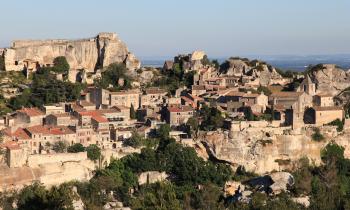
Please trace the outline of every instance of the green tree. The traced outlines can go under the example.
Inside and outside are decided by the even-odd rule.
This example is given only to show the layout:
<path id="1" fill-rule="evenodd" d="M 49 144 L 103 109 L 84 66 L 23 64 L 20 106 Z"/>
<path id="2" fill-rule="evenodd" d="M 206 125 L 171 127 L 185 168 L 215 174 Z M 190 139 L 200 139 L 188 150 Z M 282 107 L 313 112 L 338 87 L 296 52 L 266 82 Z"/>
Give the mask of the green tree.
<path id="1" fill-rule="evenodd" d="M 63 73 L 67 74 L 70 68 L 70 66 L 67 61 L 66 58 L 67 57 L 61 56 L 57 57 L 56 57 L 53 62 L 54 64 L 54 68 L 53 66 L 52 71 L 59 73 Z"/>
<path id="2" fill-rule="evenodd" d="M 75 143 L 77 144 L 72 145 L 67 148 L 67 152 L 72 153 L 84 152 L 85 151 L 85 147 L 81 144 L 79 143 Z"/>
<path id="3" fill-rule="evenodd" d="M 271 90 L 269 88 L 265 86 L 259 86 L 257 90 L 258 93 L 264 92 L 263 93 L 268 96 L 272 94 Z"/>
<path id="4" fill-rule="evenodd" d="M 45 187 L 35 182 L 34 184 L 27 186 L 21 190 L 18 196 L 18 200 L 17 204 L 19 210 L 42 210 L 57 209 L 61 209 L 74 210 L 72 202 L 75 196 L 70 185 L 66 184 L 61 185 L 57 187 L 57 186 L 52 187 L 50 190 L 46 190 Z"/>
<path id="5" fill-rule="evenodd" d="M 209 107 L 206 105 L 205 105 L 201 108 L 200 113 L 200 115 L 203 119 L 200 126 L 201 128 L 202 129 L 208 131 L 215 130 L 219 128 L 222 128 L 224 121 L 224 119 L 221 112 L 216 108 L 214 107 Z"/>
<path id="6" fill-rule="evenodd" d="M 98 160 L 101 156 L 101 150 L 97 145 L 93 144 L 91 146 L 90 144 L 87 148 L 86 146 L 87 155 L 89 159 L 94 161 Z"/>
<path id="7" fill-rule="evenodd" d="M 67 147 L 67 143 L 63 141 L 57 141 L 59 142 L 55 142 L 53 146 L 53 150 L 58 153 L 64 153 L 66 151 Z"/>
<path id="8" fill-rule="evenodd" d="M 131 88 L 131 79 L 127 74 L 127 69 L 125 65 L 123 64 L 112 63 L 103 71 L 100 79 L 96 81 L 96 85 L 103 88 L 108 89 L 110 84 L 111 85 L 113 86 L 113 90 L 120 90 L 127 89 Z M 124 86 L 122 86 L 122 87 L 118 85 L 118 80 L 121 78 L 125 79 L 124 80 Z"/>
<path id="9" fill-rule="evenodd" d="M 165 139 L 169 137 L 169 132 L 170 134 L 171 129 L 169 124 L 165 124 L 161 125 L 159 129 L 157 131 L 157 136 L 161 139 Z"/>
<path id="10" fill-rule="evenodd" d="M 133 131 L 131 137 L 123 141 L 125 142 L 123 142 L 126 146 L 130 146 L 136 148 L 137 148 L 141 146 L 142 146 L 143 142 L 143 140 L 141 136 L 135 131 Z"/>
<path id="11" fill-rule="evenodd" d="M 189 128 L 190 128 L 189 131 L 190 133 L 188 134 L 193 135 L 197 135 L 199 128 L 198 119 L 197 119 L 193 117 L 192 117 L 188 119 L 187 123 L 186 123 Z"/>
<path id="12" fill-rule="evenodd" d="M 5 69 L 5 65 L 4 58 L 1 54 L 0 57 L 0 71 L 4 71 Z"/>

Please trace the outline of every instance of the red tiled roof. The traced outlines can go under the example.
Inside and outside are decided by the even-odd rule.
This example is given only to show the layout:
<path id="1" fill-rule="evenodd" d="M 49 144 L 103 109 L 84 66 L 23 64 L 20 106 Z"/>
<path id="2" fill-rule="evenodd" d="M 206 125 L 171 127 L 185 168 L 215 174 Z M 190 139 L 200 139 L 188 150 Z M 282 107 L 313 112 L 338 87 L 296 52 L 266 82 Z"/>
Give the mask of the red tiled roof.
<path id="1" fill-rule="evenodd" d="M 91 119 L 93 119 L 99 123 L 102 123 L 109 122 L 106 118 L 99 115 L 95 115 L 91 117 L 93 118 Z"/>
<path id="2" fill-rule="evenodd" d="M 271 96 L 272 97 L 297 97 L 301 96 L 304 92 L 274 92 L 276 93 L 272 93 Z"/>
<path id="3" fill-rule="evenodd" d="M 10 132 L 12 131 L 8 128 L 2 131 L 3 134 L 13 138 L 15 138 L 19 140 L 25 140 L 30 139 L 30 136 L 25 132 L 23 128 L 18 128 L 16 131 L 12 132 Z"/>
<path id="4" fill-rule="evenodd" d="M 37 108 L 22 108 L 22 109 L 17 111 L 17 112 L 25 114 L 31 117 L 37 116 L 41 116 L 45 114 Z"/>
<path id="5" fill-rule="evenodd" d="M 65 126 L 48 126 L 36 125 L 38 126 L 34 126 L 26 128 L 24 129 L 26 130 L 30 133 L 34 134 L 38 134 L 55 135 L 73 134 L 76 133 L 67 127 Z"/>
<path id="6" fill-rule="evenodd" d="M 0 145 L 1 148 L 8 148 L 10 150 L 19 150 L 20 148 L 19 144 L 17 142 L 13 141 L 9 141 L 7 142 L 6 142 Z"/>

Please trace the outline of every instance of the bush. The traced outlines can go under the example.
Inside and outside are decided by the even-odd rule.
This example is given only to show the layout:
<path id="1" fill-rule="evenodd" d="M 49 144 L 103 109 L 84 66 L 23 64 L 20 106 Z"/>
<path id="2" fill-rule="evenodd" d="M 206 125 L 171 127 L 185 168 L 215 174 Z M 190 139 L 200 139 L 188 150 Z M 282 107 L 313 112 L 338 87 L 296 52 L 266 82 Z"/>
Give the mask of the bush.
<path id="1" fill-rule="evenodd" d="M 343 131 L 344 127 L 344 121 L 340 120 L 341 119 L 337 119 L 333 121 L 327 124 L 327 125 L 336 126 L 337 126 L 337 131 L 339 132 Z"/>
<path id="2" fill-rule="evenodd" d="M 63 141 L 60 141 L 56 142 L 53 146 L 53 150 L 58 153 L 64 153 L 66 151 L 67 147 L 67 143 Z"/>
<path id="3" fill-rule="evenodd" d="M 314 128 L 314 132 L 311 137 L 313 137 L 311 138 L 315 141 L 321 141 L 325 139 L 323 135 L 320 133 L 320 129 L 318 128 Z"/>
<path id="4" fill-rule="evenodd" d="M 72 153 L 84 152 L 85 151 L 85 147 L 81 144 L 79 143 L 77 143 L 73 145 L 68 147 L 67 150 L 67 152 Z"/>

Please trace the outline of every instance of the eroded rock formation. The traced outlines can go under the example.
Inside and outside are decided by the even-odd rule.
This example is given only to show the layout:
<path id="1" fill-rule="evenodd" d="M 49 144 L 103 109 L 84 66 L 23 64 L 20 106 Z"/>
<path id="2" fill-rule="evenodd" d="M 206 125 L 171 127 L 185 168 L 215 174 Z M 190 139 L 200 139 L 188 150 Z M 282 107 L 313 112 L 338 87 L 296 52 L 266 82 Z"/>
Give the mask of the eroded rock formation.
<path id="1" fill-rule="evenodd" d="M 320 64 L 311 69 L 310 74 L 311 79 L 316 83 L 317 87 L 317 92 L 320 93 L 326 93 L 331 94 L 334 96 L 341 92 L 343 90 L 349 87 L 350 87 L 350 72 L 346 71 L 345 71 L 339 67 L 333 64 Z"/>
<path id="2" fill-rule="evenodd" d="M 285 128 L 266 128 L 262 130 L 261 128 L 248 128 L 241 131 L 222 132 L 222 131 L 202 133 L 197 139 L 207 147 L 207 152 L 215 159 L 229 163 L 234 167 L 244 166 L 246 170 L 261 174 L 267 173 L 273 171 L 279 171 L 285 169 L 293 169 L 302 157 L 307 157 L 313 163 L 317 165 L 321 164 L 320 152 L 330 141 L 334 141 L 345 148 L 345 156 L 349 158 L 349 140 L 350 132 L 345 132 L 339 135 L 333 126 L 323 126 L 321 131 L 327 140 L 319 142 L 312 140 L 310 136 L 314 133 L 311 128 L 305 130 L 295 131 Z"/>
<path id="3" fill-rule="evenodd" d="M 140 68 L 140 62 L 134 55 L 130 53 L 125 43 L 121 41 L 115 33 L 99 33 L 95 38 L 75 40 L 21 40 L 12 42 L 12 47 L 5 49 L 4 55 L 6 71 L 20 71 L 26 68 L 29 70 L 35 70 L 40 66 L 51 66 L 55 57 L 61 56 L 65 56 L 72 70 L 83 69 L 90 71 L 94 71 L 95 69 L 105 67 L 112 63 L 125 63 L 129 70 L 134 70 Z"/>

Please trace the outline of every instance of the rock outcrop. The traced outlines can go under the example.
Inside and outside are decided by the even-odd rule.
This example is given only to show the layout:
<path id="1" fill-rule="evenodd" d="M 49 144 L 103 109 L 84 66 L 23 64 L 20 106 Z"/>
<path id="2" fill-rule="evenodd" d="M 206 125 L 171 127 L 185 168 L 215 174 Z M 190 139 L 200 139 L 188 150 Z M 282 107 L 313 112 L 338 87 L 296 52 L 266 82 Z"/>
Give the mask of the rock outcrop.
<path id="1" fill-rule="evenodd" d="M 166 172 L 150 171 L 146 172 L 144 172 L 139 175 L 138 180 L 139 185 L 150 184 L 163 181 L 167 179 L 169 175 L 166 174 Z"/>
<path id="2" fill-rule="evenodd" d="M 312 68 L 310 72 L 310 76 L 312 80 L 316 83 L 317 87 L 317 93 L 326 94 L 330 94 L 334 96 L 341 92 L 343 90 L 349 87 L 350 87 L 350 73 L 349 71 L 345 71 L 339 67 L 333 64 L 321 64 Z"/>
<path id="3" fill-rule="evenodd" d="M 255 60 L 251 61 L 245 58 L 235 58 L 233 57 L 224 62 L 220 67 L 220 72 L 221 76 L 249 77 L 251 79 L 259 79 L 259 85 L 265 86 L 275 84 L 285 84 L 288 82 L 277 72 L 275 68 L 270 65 L 266 64 L 266 63 Z"/>
<path id="4" fill-rule="evenodd" d="M 95 38 L 76 40 L 21 40 L 12 42 L 12 46 L 4 50 L 5 67 L 6 71 L 20 71 L 24 69 L 33 70 L 35 71 L 39 66 L 51 66 L 55 57 L 61 56 L 65 56 L 72 70 L 83 69 L 90 71 L 94 71 L 95 69 L 105 67 L 112 63 L 124 63 L 130 70 L 134 70 L 140 68 L 140 62 L 134 55 L 130 53 L 125 43 L 120 40 L 115 33 L 99 33 Z"/>
<path id="5" fill-rule="evenodd" d="M 313 131 L 311 128 L 306 130 L 294 131 L 290 129 L 281 127 L 251 128 L 247 128 L 241 131 L 221 132 L 223 131 L 211 132 L 207 132 L 200 134 L 199 139 L 206 147 L 208 153 L 212 158 L 229 163 L 235 168 L 242 165 L 248 171 L 254 172 L 260 174 L 264 174 L 273 171 L 278 171 L 286 169 L 293 169 L 302 157 L 308 158 L 317 165 L 321 164 L 320 151 L 332 140 L 345 148 L 349 148 L 347 138 L 349 138 L 350 134 L 344 133 L 337 136 L 336 128 L 331 126 L 325 126 L 321 128 L 321 132 L 328 141 L 317 142 L 312 140 L 310 136 L 312 135 Z M 345 156 L 350 155 L 349 149 L 345 149 Z"/>
<path id="6" fill-rule="evenodd" d="M 37 181 L 48 187 L 50 186 L 57 185 L 74 180 L 81 181 L 87 181 L 92 177 L 95 166 L 91 161 L 80 161 L 78 162 L 52 163 L 44 164 L 32 167 L 9 168 L 6 166 L 0 166 L 0 191 L 15 189 L 21 189 L 24 185 L 29 185 L 34 182 Z"/>

